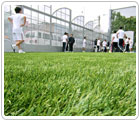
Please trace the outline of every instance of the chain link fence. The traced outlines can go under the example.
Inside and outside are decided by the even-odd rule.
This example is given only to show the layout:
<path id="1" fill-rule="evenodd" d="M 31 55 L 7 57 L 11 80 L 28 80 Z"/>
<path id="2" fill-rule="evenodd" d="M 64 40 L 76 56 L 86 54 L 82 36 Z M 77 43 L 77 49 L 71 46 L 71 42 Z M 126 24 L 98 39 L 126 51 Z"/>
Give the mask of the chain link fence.
<path id="1" fill-rule="evenodd" d="M 27 52 L 55 52 L 62 51 L 62 37 L 64 33 L 64 32 L 68 32 L 69 34 L 73 33 L 76 43 L 75 41 L 74 47 L 74 51 L 81 51 L 82 47 L 83 37 L 86 36 L 87 38 L 87 51 L 93 51 L 94 47 L 94 40 L 100 37 L 102 40 L 107 39 L 108 41 L 108 36 L 99 32 L 95 32 L 93 27 L 94 23 L 93 21 L 90 21 L 85 24 L 85 20 L 84 16 L 79 16 L 75 17 L 72 21 L 72 10 L 68 8 L 60 8 L 53 12 L 52 11 L 52 6 L 42 5 L 20 5 L 21 8 L 22 6 L 23 12 L 27 17 L 27 21 L 26 24 L 24 28 L 24 36 L 25 42 L 23 46 Z M 13 9 L 17 6 L 11 5 L 5 5 L 4 8 L 4 30 L 5 42 L 4 46 L 5 52 L 11 52 L 12 50 L 10 46 L 12 43 L 12 27 L 8 20 L 8 16 L 15 14 Z"/>

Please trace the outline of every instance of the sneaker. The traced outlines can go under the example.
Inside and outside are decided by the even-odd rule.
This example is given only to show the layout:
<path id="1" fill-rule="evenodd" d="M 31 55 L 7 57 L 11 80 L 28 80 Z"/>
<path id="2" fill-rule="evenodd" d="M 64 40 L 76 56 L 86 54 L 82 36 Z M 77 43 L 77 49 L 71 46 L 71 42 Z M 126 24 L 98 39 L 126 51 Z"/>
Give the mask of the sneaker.
<path id="1" fill-rule="evenodd" d="M 12 44 L 11 46 L 13 50 L 14 54 L 15 52 L 15 50 L 16 44 Z"/>
<path id="2" fill-rule="evenodd" d="M 26 53 L 22 50 L 19 50 L 19 53 Z"/>

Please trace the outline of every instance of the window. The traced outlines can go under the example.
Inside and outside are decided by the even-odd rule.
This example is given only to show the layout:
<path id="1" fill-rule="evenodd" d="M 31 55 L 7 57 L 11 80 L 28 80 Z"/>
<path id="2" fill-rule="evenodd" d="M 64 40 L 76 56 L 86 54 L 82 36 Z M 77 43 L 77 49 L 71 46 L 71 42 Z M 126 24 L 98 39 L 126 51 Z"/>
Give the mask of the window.
<path id="1" fill-rule="evenodd" d="M 4 8 L 4 12 L 10 13 L 10 5 L 5 5 Z"/>
<path id="2" fill-rule="evenodd" d="M 11 5 L 11 10 L 12 14 L 15 14 L 15 8 L 18 6 L 14 5 Z"/>
<path id="3" fill-rule="evenodd" d="M 37 40 L 35 40 L 35 43 L 37 43 Z"/>
<path id="4" fill-rule="evenodd" d="M 45 13 L 49 13 L 50 15 L 50 7 L 46 5 L 45 6 Z"/>
<path id="5" fill-rule="evenodd" d="M 43 21 L 44 23 L 44 15 L 43 14 L 39 14 L 39 21 Z"/>
<path id="6" fill-rule="evenodd" d="M 41 38 L 41 32 L 38 32 L 38 38 Z"/>
<path id="7" fill-rule="evenodd" d="M 58 41 L 62 41 L 60 36 L 58 36 Z"/>
<path id="8" fill-rule="evenodd" d="M 31 37 L 34 38 L 35 36 L 35 32 L 32 32 Z"/>
<path id="9" fill-rule="evenodd" d="M 45 16 L 45 21 L 46 23 L 50 23 L 50 17 L 49 16 Z"/>
<path id="10" fill-rule="evenodd" d="M 57 39 L 56 35 L 53 35 L 53 40 L 57 40 Z"/>
<path id="11" fill-rule="evenodd" d="M 30 33 L 28 33 L 27 35 L 26 33 L 26 38 L 29 38 L 30 37 Z"/>
<path id="12" fill-rule="evenodd" d="M 32 5 L 32 8 L 38 10 L 38 5 Z"/>
<path id="13" fill-rule="evenodd" d="M 50 35 L 45 33 L 43 33 L 43 39 L 50 39 Z"/>
<path id="14" fill-rule="evenodd" d="M 45 12 L 44 11 L 44 5 L 39 5 L 39 11 Z"/>
<path id="15" fill-rule="evenodd" d="M 24 14 L 29 18 L 31 18 L 31 11 L 25 8 L 24 9 Z"/>
<path id="16" fill-rule="evenodd" d="M 33 11 L 32 12 L 32 19 L 37 20 L 38 20 L 38 13 Z"/>
<path id="17" fill-rule="evenodd" d="M 31 43 L 34 41 L 30 40 L 30 44 Z"/>

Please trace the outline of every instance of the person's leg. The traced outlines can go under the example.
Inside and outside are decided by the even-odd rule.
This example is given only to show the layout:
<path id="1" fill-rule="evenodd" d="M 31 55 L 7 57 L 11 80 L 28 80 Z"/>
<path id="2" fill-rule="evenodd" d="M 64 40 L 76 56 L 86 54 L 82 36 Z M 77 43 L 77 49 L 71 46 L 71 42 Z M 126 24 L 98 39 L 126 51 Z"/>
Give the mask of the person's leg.
<path id="1" fill-rule="evenodd" d="M 25 41 L 23 40 L 17 40 L 16 45 L 19 45 L 23 43 Z"/>
<path id="2" fill-rule="evenodd" d="M 126 47 L 126 52 L 130 51 L 129 50 L 129 44 L 127 44 Z"/>
<path id="3" fill-rule="evenodd" d="M 66 42 L 64 42 L 64 53 L 66 50 Z"/>
<path id="4" fill-rule="evenodd" d="M 69 43 L 69 51 L 71 51 L 71 45 Z"/>
<path id="5" fill-rule="evenodd" d="M 17 40 L 16 43 L 16 47 L 17 45 L 18 49 L 21 49 L 20 42 L 20 40 Z"/>
<path id="6" fill-rule="evenodd" d="M 118 43 L 119 51 L 120 53 L 121 51 L 121 42 L 119 38 L 119 45 Z"/>
<path id="7" fill-rule="evenodd" d="M 85 52 L 85 47 L 83 47 L 83 52 Z"/>
<path id="8" fill-rule="evenodd" d="M 73 42 L 71 45 L 71 51 L 73 51 Z"/>
<path id="9" fill-rule="evenodd" d="M 23 34 L 24 33 L 17 33 L 16 36 L 17 34 L 17 39 L 16 46 L 18 47 L 19 51 L 19 53 L 26 53 L 22 50 L 21 45 L 24 41 Z"/>
<path id="10" fill-rule="evenodd" d="M 73 52 L 72 51 L 72 44 L 70 42 L 69 47 L 69 51 Z"/>
<path id="11" fill-rule="evenodd" d="M 129 43 L 128 45 L 128 53 L 129 51 Z"/>
<path id="12" fill-rule="evenodd" d="M 63 42 L 63 46 L 62 51 L 65 52 L 65 42 Z"/>
<path id="13" fill-rule="evenodd" d="M 114 52 L 115 43 L 113 41 L 112 48 L 112 52 Z"/>
<path id="14" fill-rule="evenodd" d="M 66 51 L 68 51 L 68 43 L 66 43 Z"/>
<path id="15" fill-rule="evenodd" d="M 130 53 L 132 53 L 132 46 L 130 49 Z"/>
<path id="16" fill-rule="evenodd" d="M 115 52 L 118 52 L 118 45 L 116 41 L 114 44 Z"/>
<path id="17" fill-rule="evenodd" d="M 127 52 L 127 47 L 128 45 L 126 43 L 125 48 L 125 52 Z"/>
<path id="18" fill-rule="evenodd" d="M 127 44 L 127 52 L 129 52 L 129 44 Z"/>
<path id="19" fill-rule="evenodd" d="M 103 52 L 105 52 L 105 47 L 103 47 Z"/>
<path id="20" fill-rule="evenodd" d="M 123 52 L 123 39 L 119 39 L 119 44 L 120 52 Z"/>
<path id="21" fill-rule="evenodd" d="M 97 52 L 99 52 L 99 46 L 97 46 Z"/>
<path id="22" fill-rule="evenodd" d="M 116 52 L 119 52 L 118 41 L 116 44 Z"/>
<path id="23" fill-rule="evenodd" d="M 130 54 L 131 52 L 131 47 L 130 49 Z"/>

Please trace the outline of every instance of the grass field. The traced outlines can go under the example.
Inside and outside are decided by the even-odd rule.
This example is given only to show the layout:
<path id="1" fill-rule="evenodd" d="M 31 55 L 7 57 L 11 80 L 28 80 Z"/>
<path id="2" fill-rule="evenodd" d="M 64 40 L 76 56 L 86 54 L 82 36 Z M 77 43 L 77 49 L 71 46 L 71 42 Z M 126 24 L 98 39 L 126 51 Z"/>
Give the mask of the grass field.
<path id="1" fill-rule="evenodd" d="M 132 116 L 136 115 L 136 54 L 124 53 L 63 53 L 28 53 L 24 54 L 12 53 L 5 53 L 4 58 L 4 112 L 6 116 Z"/>

